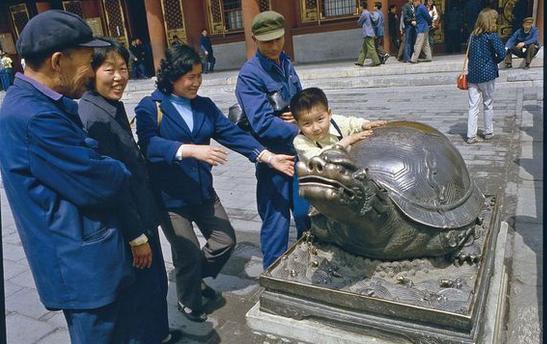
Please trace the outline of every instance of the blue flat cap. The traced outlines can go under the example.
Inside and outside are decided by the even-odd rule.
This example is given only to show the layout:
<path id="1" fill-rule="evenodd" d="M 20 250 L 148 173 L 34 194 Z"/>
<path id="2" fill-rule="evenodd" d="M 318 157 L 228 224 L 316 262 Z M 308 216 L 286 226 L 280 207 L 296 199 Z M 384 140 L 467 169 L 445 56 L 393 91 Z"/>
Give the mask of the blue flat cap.
<path id="1" fill-rule="evenodd" d="M 110 46 L 110 43 L 93 37 L 92 31 L 88 24 L 79 16 L 70 12 L 59 10 L 48 10 L 37 15 L 28 22 L 23 29 L 17 41 L 16 46 L 17 52 L 23 57 L 33 56 L 61 51 L 68 48 L 83 47 L 105 47 Z"/>

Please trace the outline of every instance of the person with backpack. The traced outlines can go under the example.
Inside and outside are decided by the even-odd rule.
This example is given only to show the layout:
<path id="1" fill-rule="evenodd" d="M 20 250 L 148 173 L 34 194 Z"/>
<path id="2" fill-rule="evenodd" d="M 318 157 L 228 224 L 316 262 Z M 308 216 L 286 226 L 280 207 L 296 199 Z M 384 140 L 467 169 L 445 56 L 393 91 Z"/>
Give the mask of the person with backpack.
<path id="1" fill-rule="evenodd" d="M 159 193 L 164 211 L 161 226 L 171 246 L 175 273 L 178 307 L 182 314 L 192 321 L 201 322 L 207 319 L 202 301 L 202 297 L 215 304 L 222 300 L 222 295 L 202 282 L 205 277 L 216 277 L 231 255 L 236 243 L 235 233 L 224 208 L 213 187 L 212 167 L 225 164 L 227 156 L 226 150 L 220 146 L 211 144 L 211 139 L 243 155 L 258 165 L 267 165 L 280 173 L 291 177 L 294 173 L 294 156 L 272 153 L 250 135 L 234 124 L 218 109 L 211 99 L 199 96 L 198 92 L 202 82 L 202 66 L 199 54 L 188 45 L 176 44 L 168 49 L 158 72 L 157 89 L 150 95 L 141 100 L 135 110 L 139 145 L 149 161 L 151 181 L 155 191 Z M 194 222 L 207 241 L 202 250 L 193 229 Z"/>

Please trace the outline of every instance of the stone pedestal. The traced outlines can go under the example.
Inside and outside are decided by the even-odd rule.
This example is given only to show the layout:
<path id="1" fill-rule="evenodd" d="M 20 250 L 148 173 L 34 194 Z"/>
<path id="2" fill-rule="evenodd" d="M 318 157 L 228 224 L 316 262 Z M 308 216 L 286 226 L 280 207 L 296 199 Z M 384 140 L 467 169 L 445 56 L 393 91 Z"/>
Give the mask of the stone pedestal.
<path id="1" fill-rule="evenodd" d="M 432 344 L 481 343 L 494 344 L 500 342 L 499 334 L 503 325 L 504 299 L 507 282 L 504 261 L 507 232 L 507 223 L 500 223 L 497 205 L 484 222 L 489 230 L 485 233 L 483 255 L 480 263 L 473 266 L 476 270 L 471 278 L 469 272 L 462 273 L 463 287 L 451 286 L 438 289 L 430 294 L 416 293 L 418 302 L 414 302 L 395 292 L 389 293 L 391 287 L 386 276 L 384 283 L 373 292 L 367 292 L 365 288 L 358 292 L 350 287 L 336 288 L 321 286 L 321 282 L 306 283 L 278 277 L 281 261 L 290 259 L 301 260 L 294 248 L 303 243 L 298 242 L 275 264 L 261 276 L 261 283 L 265 288 L 260 300 L 247 314 L 247 323 L 254 330 L 311 343 L 425 343 Z M 431 272 L 432 276 L 442 276 L 444 286 L 448 283 L 445 278 L 447 270 L 450 274 L 454 267 L 445 265 Z M 408 293 L 415 293 L 424 285 L 417 273 L 410 278 L 417 282 L 408 284 Z M 431 300 L 431 295 L 441 295 L 442 300 Z M 404 287 L 405 281 L 406 277 L 399 279 Z M 376 278 L 368 274 L 365 280 Z M 466 278 L 470 286 L 465 288 Z M 464 264 L 462 269 L 471 269 Z M 289 276 L 294 275 L 291 269 Z"/>

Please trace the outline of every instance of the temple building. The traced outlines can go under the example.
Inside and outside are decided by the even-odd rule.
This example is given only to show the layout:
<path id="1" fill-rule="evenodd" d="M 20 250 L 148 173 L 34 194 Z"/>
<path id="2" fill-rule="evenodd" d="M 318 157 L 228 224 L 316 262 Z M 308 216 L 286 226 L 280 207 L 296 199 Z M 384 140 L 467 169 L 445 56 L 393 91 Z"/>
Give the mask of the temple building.
<path id="1" fill-rule="evenodd" d="M 352 59 L 357 57 L 361 44 L 361 31 L 357 24 L 359 0 L 70 0 L 2 0 L 0 4 L 0 47 L 16 58 L 15 43 L 26 22 L 35 15 L 49 9 L 62 9 L 76 13 L 87 21 L 97 36 L 112 36 L 127 46 L 133 38 L 140 38 L 150 49 L 152 57 L 150 63 L 157 68 L 166 48 L 178 39 L 198 49 L 202 29 L 208 29 L 217 59 L 216 69 L 238 68 L 255 50 L 250 31 L 252 19 L 259 12 L 271 9 L 280 12 L 287 19 L 286 52 L 298 63 L 306 63 Z M 444 14 L 448 5 L 456 5 L 462 12 L 467 1 L 478 1 L 481 7 L 491 6 L 500 12 L 499 34 L 506 39 L 511 34 L 514 14 L 517 7 L 526 16 L 533 16 L 540 31 L 540 41 L 543 42 L 543 0 L 435 0 L 435 4 L 441 15 L 440 28 L 435 31 L 433 48 L 435 53 L 441 53 L 445 51 Z M 391 51 L 388 26 L 387 13 L 389 5 L 397 5 L 399 11 L 406 0 L 381 0 L 385 21 L 385 47 Z M 371 10 L 375 0 L 368 0 L 368 5 Z"/>

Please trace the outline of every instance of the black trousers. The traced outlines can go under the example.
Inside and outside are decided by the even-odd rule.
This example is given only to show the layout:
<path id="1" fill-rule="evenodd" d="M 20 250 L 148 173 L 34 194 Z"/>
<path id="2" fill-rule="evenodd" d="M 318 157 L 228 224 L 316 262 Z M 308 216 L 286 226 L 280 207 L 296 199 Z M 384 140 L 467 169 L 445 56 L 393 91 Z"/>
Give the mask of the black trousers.
<path id="1" fill-rule="evenodd" d="M 518 48 L 514 47 L 508 50 L 506 55 L 505 62 L 507 64 L 511 64 L 512 62 L 512 54 L 514 54 L 519 57 L 525 59 L 526 66 L 527 65 L 529 65 L 536 54 L 537 54 L 538 50 L 537 46 L 535 44 L 531 44 L 527 46 L 526 45 L 522 48 Z"/>
<path id="2" fill-rule="evenodd" d="M 375 37 L 374 42 L 375 48 L 378 56 L 381 58 L 386 54 L 383 45 L 384 41 L 384 37 L 382 36 L 380 37 Z"/>
<path id="3" fill-rule="evenodd" d="M 399 54 L 398 53 L 400 44 L 396 33 L 392 33 L 394 34 L 390 34 L 390 38 L 393 49 L 397 52 L 396 54 L 398 59 Z"/>
<path id="4" fill-rule="evenodd" d="M 162 228 L 171 246 L 173 262 L 175 269 L 176 286 L 178 301 L 195 311 L 202 311 L 201 282 L 204 277 L 216 277 L 229 258 L 235 246 L 236 240 L 234 230 L 230 223 L 226 212 L 217 196 L 213 201 L 199 205 L 169 210 L 162 221 Z M 202 250 L 193 228 L 193 223 L 195 223 L 207 241 Z"/>

